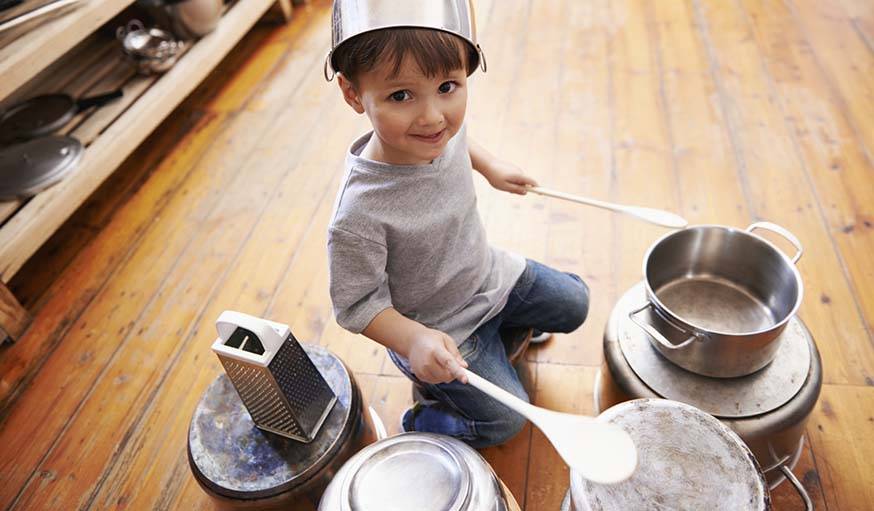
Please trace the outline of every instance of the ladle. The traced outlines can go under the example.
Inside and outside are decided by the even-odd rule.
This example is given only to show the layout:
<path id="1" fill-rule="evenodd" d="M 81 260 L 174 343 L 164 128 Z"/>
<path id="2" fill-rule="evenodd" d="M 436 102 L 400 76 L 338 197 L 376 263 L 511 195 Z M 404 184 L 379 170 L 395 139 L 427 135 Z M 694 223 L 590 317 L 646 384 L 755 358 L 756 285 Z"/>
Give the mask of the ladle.
<path id="1" fill-rule="evenodd" d="M 465 370 L 469 383 L 475 387 L 528 419 L 542 431 L 568 466 L 584 478 L 599 484 L 612 484 L 621 482 L 631 477 L 637 467 L 637 450 L 629 434 L 619 427 L 592 417 L 562 413 L 534 406 L 520 399 L 467 369 Z"/>

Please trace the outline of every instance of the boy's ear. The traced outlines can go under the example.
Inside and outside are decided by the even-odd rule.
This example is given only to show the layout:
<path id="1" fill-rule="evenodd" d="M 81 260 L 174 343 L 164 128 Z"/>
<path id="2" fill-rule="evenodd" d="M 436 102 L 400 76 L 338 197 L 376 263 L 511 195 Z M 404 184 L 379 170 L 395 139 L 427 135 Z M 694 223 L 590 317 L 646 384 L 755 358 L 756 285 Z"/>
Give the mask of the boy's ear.
<path id="1" fill-rule="evenodd" d="M 358 95 L 358 94 L 350 80 L 346 78 L 340 72 L 337 74 L 338 84 L 341 89 L 344 99 L 357 113 L 361 114 L 365 111 Z"/>

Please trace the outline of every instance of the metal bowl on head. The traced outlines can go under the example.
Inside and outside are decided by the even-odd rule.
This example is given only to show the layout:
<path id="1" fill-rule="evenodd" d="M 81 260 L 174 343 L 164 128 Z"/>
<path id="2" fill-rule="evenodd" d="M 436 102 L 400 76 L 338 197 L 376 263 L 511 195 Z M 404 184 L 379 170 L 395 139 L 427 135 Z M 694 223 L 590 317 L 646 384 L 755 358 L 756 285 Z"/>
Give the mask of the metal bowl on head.
<path id="1" fill-rule="evenodd" d="M 470 45 L 479 60 L 469 68 L 474 69 L 478 66 L 485 72 L 487 68 L 485 57 L 477 41 L 474 10 L 471 0 L 406 0 L 399 2 L 395 0 L 335 0 L 333 4 L 332 33 L 332 41 L 331 50 L 326 58 L 324 71 L 326 79 L 330 81 L 336 72 L 337 66 L 333 58 L 335 50 L 349 40 L 364 33 L 387 28 L 424 28 L 444 31 L 460 37 Z"/>

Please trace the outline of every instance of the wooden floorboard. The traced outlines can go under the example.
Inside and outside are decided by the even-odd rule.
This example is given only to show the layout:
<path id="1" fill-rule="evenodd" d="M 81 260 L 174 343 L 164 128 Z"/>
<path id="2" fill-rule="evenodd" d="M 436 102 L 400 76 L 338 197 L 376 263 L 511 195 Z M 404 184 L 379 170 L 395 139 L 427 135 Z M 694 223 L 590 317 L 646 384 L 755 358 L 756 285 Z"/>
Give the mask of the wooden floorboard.
<path id="1" fill-rule="evenodd" d="M 213 504 L 190 474 L 185 448 L 190 415 L 204 390 L 223 369 L 208 347 L 215 335 L 214 320 L 223 309 L 234 309 L 288 323 L 298 339 L 330 348 L 353 370 L 366 399 L 382 417 L 390 433 L 398 433 L 398 417 L 411 404 L 410 385 L 375 342 L 342 330 L 334 321 L 327 287 L 326 232 L 346 147 L 369 123 L 344 105 L 335 83 L 325 84 L 321 68 L 329 38 L 330 0 L 313 0 L 297 7 L 288 25 L 266 18 L 21 270 L 9 286 L 35 317 L 29 331 L 15 344 L 0 348 L 0 509 L 213 509 Z M 874 502 L 871 432 L 874 424 L 874 264 L 874 8 L 868 0 L 675 0 L 651 3 L 641 0 L 479 0 L 478 30 L 490 71 L 473 76 L 467 120 L 470 135 L 548 187 L 618 202 L 675 210 L 695 224 L 714 223 L 743 227 L 758 219 L 779 222 L 801 238 L 805 251 L 799 263 L 806 294 L 800 315 L 814 335 L 823 358 L 825 386 L 807 425 L 807 442 L 795 471 L 819 510 L 862 510 Z M 665 230 L 604 211 L 537 196 L 508 196 L 474 177 L 481 213 L 492 243 L 584 277 L 591 289 L 590 316 L 582 328 L 530 350 L 518 369 L 534 404 L 569 412 L 594 414 L 593 380 L 601 359 L 602 330 L 618 296 L 640 279 L 642 254 Z M 529 425 L 510 443 L 481 451 L 525 510 L 555 510 L 568 488 L 568 471 L 543 434 Z M 792 488 L 786 483 L 772 492 L 775 510 L 804 509 Z"/>

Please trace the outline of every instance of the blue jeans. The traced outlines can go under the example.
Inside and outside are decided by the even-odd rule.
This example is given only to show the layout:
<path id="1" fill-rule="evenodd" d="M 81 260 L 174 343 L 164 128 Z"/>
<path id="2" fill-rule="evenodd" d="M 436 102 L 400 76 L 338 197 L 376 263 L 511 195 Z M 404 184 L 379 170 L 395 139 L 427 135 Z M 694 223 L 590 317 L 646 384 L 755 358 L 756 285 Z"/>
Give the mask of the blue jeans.
<path id="1" fill-rule="evenodd" d="M 501 337 L 501 331 L 514 328 L 533 328 L 542 331 L 568 333 L 579 327 L 588 315 L 589 289 L 578 275 L 558 271 L 529 259 L 524 271 L 516 283 L 500 313 L 481 326 L 459 346 L 459 350 L 472 371 L 525 401 L 529 398 L 507 356 Z M 414 376 L 406 359 L 389 350 L 390 357 L 402 372 L 435 400 L 418 409 L 410 425 L 417 431 L 430 432 L 448 435 L 464 441 L 476 448 L 480 448 L 503 443 L 515 436 L 525 425 L 525 418 L 471 386 L 455 381 L 437 384 L 424 383 Z"/>

